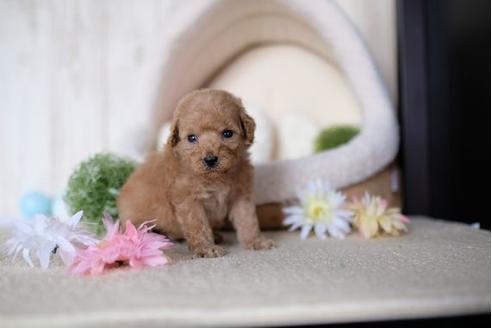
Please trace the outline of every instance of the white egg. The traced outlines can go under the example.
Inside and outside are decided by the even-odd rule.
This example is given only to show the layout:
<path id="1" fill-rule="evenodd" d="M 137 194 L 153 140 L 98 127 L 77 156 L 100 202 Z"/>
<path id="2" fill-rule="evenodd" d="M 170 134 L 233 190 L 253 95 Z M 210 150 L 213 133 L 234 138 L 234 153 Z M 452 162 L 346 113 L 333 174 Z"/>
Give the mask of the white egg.
<path id="1" fill-rule="evenodd" d="M 244 101 L 244 106 L 248 114 L 255 120 L 256 126 L 254 143 L 250 148 L 251 158 L 252 164 L 258 164 L 270 161 L 272 159 L 274 142 L 274 128 L 269 118 L 261 108 L 250 102 Z"/>
<path id="2" fill-rule="evenodd" d="M 285 113 L 278 124 L 278 155 L 279 159 L 295 159 L 313 154 L 314 152 L 315 139 L 316 139 L 321 130 L 316 121 L 301 113 Z"/>
<path id="3" fill-rule="evenodd" d="M 63 196 L 64 195 L 58 195 L 53 199 L 52 208 L 52 215 L 60 219 L 69 218 L 70 216 L 68 212 L 67 207 L 64 201 Z"/>

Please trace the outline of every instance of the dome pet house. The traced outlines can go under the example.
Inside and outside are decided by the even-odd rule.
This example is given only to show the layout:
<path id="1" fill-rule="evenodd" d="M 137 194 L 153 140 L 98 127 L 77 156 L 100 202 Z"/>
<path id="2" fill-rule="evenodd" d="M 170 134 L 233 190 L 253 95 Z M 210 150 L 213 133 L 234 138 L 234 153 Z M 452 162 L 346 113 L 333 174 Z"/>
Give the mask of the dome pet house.
<path id="1" fill-rule="evenodd" d="M 327 179 L 335 188 L 343 188 L 362 182 L 385 168 L 394 158 L 398 148 L 398 129 L 395 114 L 387 91 L 380 75 L 367 49 L 355 28 L 333 1 L 316 0 L 308 2 L 297 0 L 254 1 L 230 1 L 219 0 L 201 3 L 196 7 L 189 7 L 179 15 L 180 22 L 169 39 L 163 68 L 162 83 L 157 106 L 152 118 L 155 136 L 162 122 L 170 120 L 177 101 L 189 91 L 202 87 L 221 69 L 240 53 L 257 45 L 287 43 L 307 49 L 331 62 L 336 64 L 350 86 L 362 112 L 362 132 L 345 145 L 329 151 L 294 160 L 282 160 L 256 165 L 256 204 L 277 203 L 294 198 L 296 188 L 307 180 L 318 178 Z"/>

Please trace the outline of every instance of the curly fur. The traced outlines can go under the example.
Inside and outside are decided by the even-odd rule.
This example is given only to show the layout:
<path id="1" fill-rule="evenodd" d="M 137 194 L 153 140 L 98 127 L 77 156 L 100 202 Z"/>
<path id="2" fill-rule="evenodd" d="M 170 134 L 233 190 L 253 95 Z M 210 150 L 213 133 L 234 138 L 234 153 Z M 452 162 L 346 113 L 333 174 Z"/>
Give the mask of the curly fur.
<path id="1" fill-rule="evenodd" d="M 199 257 L 214 257 L 221 256 L 226 253 L 223 248 L 215 244 L 213 230 L 223 228 L 229 220 L 236 230 L 238 239 L 245 247 L 255 249 L 264 249 L 273 247 L 273 242 L 261 236 L 253 196 L 253 168 L 249 160 L 248 149 L 254 140 L 255 122 L 245 111 L 240 100 L 227 92 L 219 90 L 202 89 L 190 93 L 179 102 L 175 111 L 170 136 L 163 151 L 150 155 L 144 163 L 131 175 L 122 189 L 118 199 L 118 208 L 121 221 L 129 220 L 138 224 L 150 219 L 157 219 L 157 229 L 175 239 L 185 239 L 190 249 Z M 211 168 L 204 164 L 204 158 L 209 155 L 218 156 L 217 166 Z M 224 138 L 223 130 L 230 130 L 234 132 L 231 138 Z M 189 142 L 187 137 L 192 134 L 197 136 L 197 142 Z"/>

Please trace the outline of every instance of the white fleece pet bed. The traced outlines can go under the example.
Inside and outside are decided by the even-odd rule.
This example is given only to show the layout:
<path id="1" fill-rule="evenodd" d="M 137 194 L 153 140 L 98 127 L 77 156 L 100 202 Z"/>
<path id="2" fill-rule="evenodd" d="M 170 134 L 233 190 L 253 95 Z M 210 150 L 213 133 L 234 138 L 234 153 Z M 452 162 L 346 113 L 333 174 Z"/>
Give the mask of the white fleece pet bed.
<path id="1" fill-rule="evenodd" d="M 164 268 L 114 272 L 95 278 L 82 278 L 70 276 L 62 266 L 53 267 L 46 271 L 30 268 L 23 262 L 12 263 L 4 258 L 0 258 L 0 327 L 87 327 L 252 326 L 284 325 L 365 321 L 486 313 L 490 311 L 490 232 L 475 229 L 463 224 L 449 223 L 423 218 L 414 218 L 405 236 L 366 240 L 354 234 L 345 240 L 328 239 L 323 241 L 313 238 L 301 242 L 298 233 L 278 232 L 268 234 L 278 242 L 278 247 L 269 251 L 248 251 L 240 248 L 232 234 L 225 235 L 230 253 L 223 258 L 190 260 L 190 255 L 182 244 L 170 254 L 175 263 Z"/>
<path id="2" fill-rule="evenodd" d="M 172 27 L 173 33 L 169 39 L 164 40 L 167 51 L 165 55 L 158 105 L 153 117 L 149 119 L 155 131 L 153 141 L 161 125 L 171 120 L 172 114 L 178 100 L 191 90 L 214 84 L 213 78 L 232 61 L 247 50 L 259 45 L 272 44 L 291 44 L 308 50 L 337 67 L 353 94 L 362 114 L 362 132 L 345 145 L 329 151 L 295 160 L 276 161 L 257 166 L 255 185 L 256 200 L 258 204 L 283 201 L 293 198 L 297 187 L 314 178 L 322 178 L 331 182 L 334 187 L 340 188 L 361 182 L 381 170 L 394 159 L 398 146 L 398 128 L 394 112 L 387 91 L 368 51 L 355 28 L 332 0 L 280 0 L 264 1 L 260 0 L 240 1 L 214 0 L 201 2 L 196 6 L 183 8 L 179 15 L 180 19 Z M 267 89 L 275 87 L 265 81 L 257 81 Z M 323 86 L 315 85 L 318 94 L 323 92 Z"/>

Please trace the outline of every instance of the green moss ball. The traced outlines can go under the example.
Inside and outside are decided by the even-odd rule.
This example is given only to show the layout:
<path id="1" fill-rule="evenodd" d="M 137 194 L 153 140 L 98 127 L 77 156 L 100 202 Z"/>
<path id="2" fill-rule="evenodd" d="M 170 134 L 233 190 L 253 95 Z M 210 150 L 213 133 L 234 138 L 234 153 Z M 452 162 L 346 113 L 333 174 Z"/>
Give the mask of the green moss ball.
<path id="1" fill-rule="evenodd" d="M 105 211 L 115 218 L 118 214 L 117 211 L 116 200 L 120 190 L 129 176 L 135 169 L 136 163 L 130 160 L 108 153 L 100 153 L 79 164 L 70 177 L 64 199 L 69 210 L 72 214 L 82 210 L 84 211 L 83 221 L 87 222 L 89 227 L 93 227 L 95 232 L 99 233 L 103 231 L 102 218 Z"/>
<path id="2" fill-rule="evenodd" d="M 315 152 L 320 152 L 332 149 L 344 144 L 348 142 L 361 131 L 358 127 L 345 125 L 341 125 L 339 126 L 335 126 L 322 130 L 316 139 L 315 144 Z"/>

